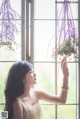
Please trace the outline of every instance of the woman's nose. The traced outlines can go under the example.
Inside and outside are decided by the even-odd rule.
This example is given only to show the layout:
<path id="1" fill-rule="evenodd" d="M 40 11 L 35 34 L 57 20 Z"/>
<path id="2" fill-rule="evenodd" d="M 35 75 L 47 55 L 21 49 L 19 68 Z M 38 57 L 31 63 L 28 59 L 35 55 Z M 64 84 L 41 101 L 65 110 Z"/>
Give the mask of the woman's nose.
<path id="1" fill-rule="evenodd" d="M 36 76 L 36 73 L 34 73 L 34 76 Z"/>

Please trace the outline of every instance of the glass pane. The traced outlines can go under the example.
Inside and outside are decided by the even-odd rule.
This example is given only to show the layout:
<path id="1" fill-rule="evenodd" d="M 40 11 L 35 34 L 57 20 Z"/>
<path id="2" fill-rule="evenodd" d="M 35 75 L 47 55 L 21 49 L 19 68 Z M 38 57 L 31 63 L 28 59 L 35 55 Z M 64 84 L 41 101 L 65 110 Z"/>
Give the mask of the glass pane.
<path id="1" fill-rule="evenodd" d="M 5 7 L 2 8 L 5 8 L 5 10 L 7 10 L 5 11 L 6 14 L 6 11 L 9 12 L 9 14 L 13 15 L 14 14 L 15 17 L 18 15 L 20 15 L 21 16 L 21 0 L 18 0 L 16 2 L 14 0 L 0 0 L 0 10 L 1 10 L 2 3 L 5 4 Z M 0 12 L 2 12 L 2 13 L 0 13 L 0 17 L 1 17 L 1 14 L 3 14 L 4 11 L 4 9 L 1 11 Z M 17 17 L 16 19 L 20 19 Z M 17 14 L 14 13 L 16 12 Z M 6 2 L 8 2 L 6 3 Z M 4 2 L 4 3 L 3 2 Z M 16 7 L 15 7 L 16 6 Z M 14 19 L 15 19 L 15 18 Z"/>
<path id="2" fill-rule="evenodd" d="M 64 12 L 64 8 L 65 6 L 64 5 L 66 4 L 61 3 L 57 3 L 57 11 L 54 11 L 57 13 L 57 17 L 60 19 L 64 19 L 64 17 L 65 15 L 67 19 L 78 19 L 78 3 L 72 2 L 71 3 L 66 5 L 69 5 L 65 8 L 66 10 Z"/>
<path id="3" fill-rule="evenodd" d="M 57 32 L 57 37 L 58 37 L 57 40 L 58 46 L 60 41 L 61 43 L 62 41 L 62 39 L 59 39 L 60 34 L 59 36 L 60 32 L 61 33 L 60 29 L 62 29 L 61 23 L 59 23 L 57 27 L 57 31 L 56 33 L 55 30 L 55 21 L 39 21 L 41 20 L 37 21 L 37 19 L 34 23 L 34 44 L 35 42 L 34 47 L 34 53 L 35 51 L 34 56 L 34 60 L 39 61 L 43 60 L 46 61 L 52 61 L 56 58 L 53 56 L 52 58 L 53 50 L 54 48 L 55 50 L 55 40 L 56 42 L 55 37 Z M 76 42 L 78 39 L 78 21 L 75 20 L 74 22 L 76 35 Z M 68 59 L 73 61 L 75 60 L 74 55 L 74 54 L 70 56 L 69 57 Z M 75 49 L 78 53 L 78 46 L 77 49 Z M 60 60 L 61 60 L 61 59 L 59 56 Z M 64 31 L 63 32 L 64 34 Z"/>
<path id="4" fill-rule="evenodd" d="M 76 63 L 70 63 L 69 66 L 69 73 L 70 71 L 69 75 L 70 73 L 69 78 L 69 86 L 68 97 L 67 102 L 72 103 L 77 103 L 77 99 L 76 101 L 77 98 L 77 94 L 78 92 L 77 88 L 78 84 L 77 85 L 78 77 L 78 73 L 77 75 L 78 71 L 78 68 Z"/>
<path id="5" fill-rule="evenodd" d="M 44 119 L 55 119 L 55 109 L 54 105 L 42 105 L 43 111 Z"/>
<path id="6" fill-rule="evenodd" d="M 0 105 L 0 112 L 3 111 L 4 111 L 4 105 Z M 2 119 L 1 117 L 0 119 Z"/>
<path id="7" fill-rule="evenodd" d="M 0 63 L 0 66 L 2 70 L 0 70 L 0 88 L 1 86 L 0 91 L 0 103 L 2 102 L 6 102 L 5 101 L 4 98 L 5 100 L 4 94 L 4 90 L 6 82 L 7 75 L 9 70 L 12 65 L 12 63 Z"/>
<path id="8" fill-rule="evenodd" d="M 20 16 L 21 14 L 21 0 L 16 0 L 18 1 L 12 0 L 1 0 L 0 3 L 1 11 L 0 10 L 1 15 L 0 13 L 0 20 L 1 18 L 0 23 L 0 52 L 1 56 L 0 57 L 0 61 L 7 61 L 20 60 L 21 58 L 21 47 L 20 49 L 21 45 L 21 20 L 19 20 L 20 18 L 19 14 Z M 15 2 L 17 6 L 16 8 L 15 6 Z M 1 7 L 3 5 L 4 5 L 6 6 L 4 7 L 5 6 Z M 4 8 L 6 9 L 3 9 Z M 10 19 L 12 20 L 9 20 Z M 11 44 L 13 45 L 10 45 Z"/>
<path id="9" fill-rule="evenodd" d="M 10 0 L 11 6 L 21 17 L 21 0 L 16 0 L 18 1 L 14 0 Z M 18 7 L 15 7 L 15 3 L 16 5 Z"/>
<path id="10" fill-rule="evenodd" d="M 65 103 L 77 103 L 77 100 L 78 96 L 77 98 L 78 90 L 77 88 L 78 84 L 78 65 L 75 63 L 68 63 L 69 73 L 69 88 L 67 98 L 67 102 Z M 62 73 L 60 69 L 60 64 L 58 64 L 58 94 L 61 90 L 62 84 L 62 80 L 63 78 Z"/>
<path id="11" fill-rule="evenodd" d="M 58 119 L 77 119 L 76 116 L 76 106 L 72 105 L 71 106 L 69 105 L 63 106 L 65 105 L 60 105 L 62 106 L 58 106 Z"/>
<path id="12" fill-rule="evenodd" d="M 53 21 L 35 21 L 34 26 L 34 44 L 35 42 L 34 47 L 34 53 L 35 51 L 34 56 L 34 60 L 39 61 L 46 61 L 53 60 L 51 56 L 52 56 L 52 50 L 54 46 L 55 42 L 55 34 L 54 36 L 55 31 L 54 33 L 55 27 L 55 22 Z M 48 56 L 49 54 L 49 58 Z"/>
<path id="13" fill-rule="evenodd" d="M 73 2 L 78 2 L 78 0 L 69 0 L 69 1 L 75 3 Z M 62 1 L 63 2 L 65 0 L 56 0 L 60 2 Z"/>
<path id="14" fill-rule="evenodd" d="M 35 10 L 33 11 L 35 11 L 34 16 L 35 19 L 51 19 L 55 18 L 55 0 L 34 0 L 34 4 L 35 2 L 34 6 Z"/>
<path id="15" fill-rule="evenodd" d="M 21 34 L 20 33 L 15 36 L 15 40 L 16 44 L 12 45 L 13 50 L 10 50 L 10 47 L 9 47 L 5 45 L 6 46 L 1 45 L 0 50 L 0 61 L 14 61 L 18 60 L 16 61 L 21 60 Z"/>
<path id="16" fill-rule="evenodd" d="M 4 105 L 0 105 L 0 114 L 3 110 L 4 111 L 5 106 Z M 2 119 L 1 114 L 0 115 L 0 119 Z"/>
<path id="17" fill-rule="evenodd" d="M 7 8 L 10 10 L 11 13 L 12 13 L 15 11 L 21 16 L 21 0 L 7 0 L 7 1 L 10 1 L 10 6 L 9 6 L 9 3 L 6 4 L 6 2 L 5 3 Z M 6 1 L 6 0 L 0 0 L 0 9 L 3 1 Z M 18 7 L 15 7 L 15 5 Z M 13 8 L 11 9 L 11 8 Z M 15 10 L 13 11 L 13 10 Z M 12 10 L 13 9 L 13 10 Z M 12 11 L 12 12 L 11 11 Z"/>
<path id="18" fill-rule="evenodd" d="M 55 82 L 55 70 L 54 72 L 55 68 L 55 65 L 52 63 L 34 63 L 34 71 L 36 72 L 37 76 L 37 83 L 36 88 L 41 89 L 47 91 L 51 93 L 55 93 L 54 90 L 55 86 L 54 88 Z"/>
<path id="19" fill-rule="evenodd" d="M 64 42 L 69 41 L 68 37 L 70 36 L 71 37 L 70 35 L 72 34 L 72 36 L 73 38 L 75 36 L 76 37 L 72 39 L 74 39 L 75 44 L 74 42 L 73 46 L 72 45 L 71 43 L 70 47 L 75 47 L 74 48 L 74 52 L 73 53 L 71 52 L 72 53 L 67 52 L 66 54 L 68 53 L 69 54 L 65 56 L 67 57 L 69 61 L 73 61 L 78 60 L 78 54 L 79 56 L 78 51 L 79 51 L 78 47 L 79 49 L 78 36 L 78 21 L 76 20 L 73 21 L 72 19 L 71 21 L 73 25 L 71 26 L 68 24 L 70 23 L 69 20 L 64 20 L 66 21 L 62 20 L 58 20 L 56 24 L 57 30 L 56 34 L 57 36 L 57 49 L 59 52 L 59 54 L 61 50 L 62 51 L 64 51 L 63 47 L 64 49 Z M 58 57 L 58 61 L 62 60 L 60 59 L 62 58 L 64 58 L 62 57 L 66 55 L 64 54 L 65 55 L 59 55 L 61 54 L 57 55 Z M 66 48 L 67 49 L 69 45 L 66 45 L 65 49 Z M 73 31 L 74 32 L 74 36 L 73 35 Z M 75 29 L 75 31 L 72 30 Z M 71 32 L 70 31 L 71 28 Z M 62 47 L 62 50 L 61 49 Z"/>

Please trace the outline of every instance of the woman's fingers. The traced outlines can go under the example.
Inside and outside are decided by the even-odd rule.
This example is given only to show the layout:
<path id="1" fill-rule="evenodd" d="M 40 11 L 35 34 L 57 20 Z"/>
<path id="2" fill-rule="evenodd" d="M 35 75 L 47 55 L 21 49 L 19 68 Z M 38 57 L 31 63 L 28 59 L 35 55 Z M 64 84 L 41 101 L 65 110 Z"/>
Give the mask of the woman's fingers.
<path id="1" fill-rule="evenodd" d="M 61 60 L 61 67 L 64 75 L 69 75 L 69 74 L 67 66 L 66 58 L 63 58 L 62 62 Z"/>
<path id="2" fill-rule="evenodd" d="M 63 58 L 61 62 L 61 68 L 66 67 L 67 67 L 67 65 L 66 58 Z"/>

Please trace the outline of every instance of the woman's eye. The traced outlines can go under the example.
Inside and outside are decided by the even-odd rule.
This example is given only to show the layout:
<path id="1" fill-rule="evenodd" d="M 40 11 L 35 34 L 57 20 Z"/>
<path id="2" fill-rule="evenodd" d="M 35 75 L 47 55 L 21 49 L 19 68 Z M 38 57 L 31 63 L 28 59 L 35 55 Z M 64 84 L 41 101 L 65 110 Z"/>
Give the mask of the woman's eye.
<path id="1" fill-rule="evenodd" d="M 30 73 L 35 73 L 32 71 L 30 71 Z"/>
<path id="2" fill-rule="evenodd" d="M 36 73 L 34 71 L 30 71 L 30 74 L 34 74 L 32 75 L 36 76 Z"/>

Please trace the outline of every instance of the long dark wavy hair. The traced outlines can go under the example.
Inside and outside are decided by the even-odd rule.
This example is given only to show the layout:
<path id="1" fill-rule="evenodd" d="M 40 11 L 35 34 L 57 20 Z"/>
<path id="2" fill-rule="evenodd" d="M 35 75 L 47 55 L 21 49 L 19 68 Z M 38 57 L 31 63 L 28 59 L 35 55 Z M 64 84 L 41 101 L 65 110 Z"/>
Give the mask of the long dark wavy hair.
<path id="1" fill-rule="evenodd" d="M 25 76 L 28 72 L 29 71 L 32 69 L 32 64 L 26 61 L 21 61 L 19 62 L 15 62 L 17 63 L 13 64 L 9 71 L 6 83 L 5 92 L 4 90 L 5 98 L 5 111 L 8 111 L 8 119 L 11 119 L 13 115 L 13 108 L 12 110 L 13 104 L 16 98 L 22 94 L 23 94 L 24 90 L 24 85 L 23 80 Z"/>

